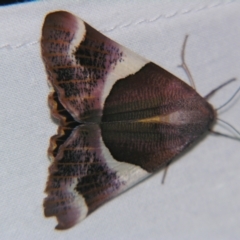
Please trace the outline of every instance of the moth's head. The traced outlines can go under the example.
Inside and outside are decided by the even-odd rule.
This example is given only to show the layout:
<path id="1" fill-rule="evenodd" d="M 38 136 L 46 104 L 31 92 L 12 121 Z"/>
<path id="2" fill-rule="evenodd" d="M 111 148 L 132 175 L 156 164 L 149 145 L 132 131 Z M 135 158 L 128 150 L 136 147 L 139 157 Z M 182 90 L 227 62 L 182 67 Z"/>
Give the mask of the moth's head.
<path id="1" fill-rule="evenodd" d="M 214 131 L 211 127 L 209 130 L 210 132 L 216 135 L 218 135 L 230 138 L 235 140 L 239 140 L 240 142 L 240 133 L 237 129 L 227 122 L 217 117 L 218 115 L 219 110 L 223 108 L 229 104 L 234 98 L 238 93 L 240 90 L 240 86 L 231 97 L 224 103 L 219 107 L 215 108 L 213 108 L 214 110 L 214 118 L 213 123 L 216 123 L 214 122 L 219 121 L 223 123 L 233 129 L 236 134 L 237 132 L 238 137 L 231 136 L 226 134 Z M 214 95 L 217 91 L 221 89 L 227 85 L 235 81 L 236 79 L 237 78 L 232 78 L 211 91 L 211 92 L 207 94 L 204 98 L 207 100 Z"/>

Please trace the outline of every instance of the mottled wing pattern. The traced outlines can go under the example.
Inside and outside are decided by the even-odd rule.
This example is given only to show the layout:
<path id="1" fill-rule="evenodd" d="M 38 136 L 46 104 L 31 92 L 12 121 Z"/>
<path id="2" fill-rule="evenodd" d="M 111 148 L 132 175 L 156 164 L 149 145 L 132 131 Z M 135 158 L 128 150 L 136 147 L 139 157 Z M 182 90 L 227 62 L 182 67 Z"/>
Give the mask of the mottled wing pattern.
<path id="1" fill-rule="evenodd" d="M 45 216 L 56 216 L 58 220 L 58 226 L 55 228 L 62 229 L 69 228 L 86 217 L 86 215 L 90 213 L 102 204 L 142 179 L 149 175 L 139 167 L 124 163 L 120 163 L 114 160 L 102 141 L 100 127 L 96 124 L 82 124 L 74 129 L 65 142 L 61 145 L 54 161 L 50 168 L 50 176 L 47 185 L 46 192 L 49 194 L 44 203 L 45 211 Z"/>
<path id="2" fill-rule="evenodd" d="M 54 91 L 49 96 L 49 103 L 53 117 L 58 120 L 60 124 L 57 135 L 53 136 L 50 141 L 49 154 L 53 161 L 50 170 L 46 191 L 48 195 L 44 202 L 45 216 L 57 216 L 58 224 L 56 228 L 61 229 L 69 228 L 84 218 L 97 207 L 112 197 L 128 188 L 149 175 L 146 171 L 137 166 L 119 162 L 112 157 L 102 140 L 100 128 L 98 124 L 101 120 L 104 101 L 113 85 L 119 78 L 123 78 L 131 73 L 140 69 L 147 62 L 142 58 L 130 65 L 131 61 L 137 56 L 133 53 L 97 32 L 81 20 L 66 12 L 56 12 L 47 16 L 43 27 L 41 45 L 42 43 L 42 53 L 49 79 Z"/>
<path id="3" fill-rule="evenodd" d="M 53 117 L 59 121 L 58 134 L 51 138 L 49 152 L 52 162 L 46 189 L 47 197 L 44 202 L 45 216 L 56 216 L 58 221 L 57 229 L 65 229 L 73 226 L 102 204 L 149 176 L 153 172 L 165 166 L 175 157 L 202 135 L 215 119 L 214 111 L 210 105 L 189 86 L 165 70 L 137 55 L 98 32 L 82 20 L 69 13 L 63 11 L 48 14 L 45 19 L 42 32 L 42 54 L 50 83 L 53 89 L 49 96 L 49 103 Z"/>
<path id="4" fill-rule="evenodd" d="M 99 122 L 101 118 L 103 106 L 105 99 L 114 84 L 117 80 L 137 71 L 148 62 L 144 59 L 139 57 L 125 48 L 102 35 L 80 19 L 66 12 L 56 12 L 47 16 L 43 27 L 41 44 L 42 46 L 42 54 L 48 74 L 49 80 L 54 89 L 57 93 L 59 99 L 62 104 L 73 117 L 78 122 L 90 121 Z"/>

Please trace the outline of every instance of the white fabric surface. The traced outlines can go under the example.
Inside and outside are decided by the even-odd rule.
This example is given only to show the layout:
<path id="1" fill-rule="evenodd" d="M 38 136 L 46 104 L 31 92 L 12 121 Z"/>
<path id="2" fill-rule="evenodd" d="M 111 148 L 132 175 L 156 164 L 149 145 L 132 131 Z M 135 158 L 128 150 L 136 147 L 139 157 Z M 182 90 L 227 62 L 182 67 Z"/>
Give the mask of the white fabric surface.
<path id="1" fill-rule="evenodd" d="M 221 0 L 171 1 L 166 0 L 130 1 L 48 1 L 18 5 L 0 8 L 0 101 L 1 105 L 0 122 L 0 147 L 1 161 L 0 184 L 0 239 L 7 239 L 211 239 L 240 239 L 240 158 L 239 142 L 224 138 L 210 135 L 170 166 L 165 184 L 161 185 L 162 172 L 156 174 L 152 177 L 101 207 L 72 229 L 65 231 L 55 231 L 56 218 L 44 218 L 42 204 L 49 163 L 46 153 L 50 136 L 56 133 L 57 125 L 51 120 L 47 103 L 48 90 L 46 75 L 40 54 L 40 45 L 41 27 L 45 16 L 48 12 L 62 9 L 74 13 L 111 38 L 160 65 L 186 81 L 187 78 L 183 70 L 177 67 L 181 62 L 180 56 L 183 39 L 186 34 L 190 35 L 186 51 L 187 63 L 193 75 L 198 92 L 204 96 L 212 89 L 228 79 L 235 77 L 239 80 L 217 93 L 211 101 L 217 108 L 230 97 L 240 84 L 240 5 L 240 1 Z M 220 111 L 220 118 L 230 122 L 239 130 L 240 108 L 240 93 L 233 102 Z M 229 133 L 222 125 L 218 124 L 215 129 Z"/>

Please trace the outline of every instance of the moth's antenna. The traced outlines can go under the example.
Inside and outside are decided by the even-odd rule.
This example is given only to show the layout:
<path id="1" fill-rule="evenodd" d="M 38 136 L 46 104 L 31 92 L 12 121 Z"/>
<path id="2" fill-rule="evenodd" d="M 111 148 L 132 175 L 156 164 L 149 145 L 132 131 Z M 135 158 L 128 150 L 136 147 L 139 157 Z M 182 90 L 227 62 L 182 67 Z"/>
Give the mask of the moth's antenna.
<path id="1" fill-rule="evenodd" d="M 178 66 L 181 67 L 184 69 L 184 70 L 189 80 L 192 87 L 192 88 L 196 89 L 194 81 L 190 71 L 186 63 L 185 58 L 185 50 L 188 37 L 188 35 L 186 35 L 184 41 L 182 48 L 182 50 L 181 54 L 182 64 Z"/>
<path id="2" fill-rule="evenodd" d="M 236 80 L 236 78 L 233 78 L 229 80 L 222 84 L 216 88 L 214 89 L 204 97 L 206 100 L 213 96 L 217 91 L 227 85 Z M 232 95 L 234 96 L 237 94 Z"/>
<path id="3" fill-rule="evenodd" d="M 225 134 L 215 131 L 214 131 L 210 129 L 209 131 L 214 134 L 220 136 L 221 136 L 235 140 L 240 141 L 240 138 L 232 136 Z"/>
<path id="4" fill-rule="evenodd" d="M 217 120 L 222 122 L 227 125 L 231 128 L 240 136 L 240 133 L 237 129 L 227 122 L 221 119 L 217 118 Z"/>
<path id="5" fill-rule="evenodd" d="M 232 82 L 236 80 L 237 79 L 233 78 L 222 84 L 218 87 L 213 90 L 208 94 L 205 97 L 205 99 L 207 99 L 213 95 L 216 92 L 220 89 Z M 223 133 L 217 132 L 211 129 L 209 131 L 214 134 L 217 135 L 222 136 L 236 140 L 240 141 L 240 137 L 236 137 L 228 135 Z M 216 108 L 217 111 L 224 107 L 234 99 L 234 98 L 240 90 L 240 86 L 231 97 L 229 100 L 228 100 L 223 104 L 220 107 Z M 227 122 L 221 119 L 217 118 L 217 120 L 222 122 L 226 125 L 227 125 L 231 128 L 240 136 L 240 132 L 230 124 Z"/>
<path id="6" fill-rule="evenodd" d="M 237 94 L 240 90 L 240 87 L 239 87 L 236 92 L 235 92 L 231 98 L 222 105 L 216 109 L 217 111 L 224 107 L 229 103 L 232 101 L 232 100 Z M 219 118 L 219 120 L 220 120 L 220 119 Z"/>
<path id="7" fill-rule="evenodd" d="M 210 132 L 216 135 L 217 135 L 229 138 L 235 140 L 240 141 L 240 132 L 234 127 L 232 125 L 225 121 L 221 119 L 217 118 L 218 121 L 220 121 L 228 126 L 234 130 L 239 136 L 239 137 L 236 137 L 232 136 L 219 132 L 215 131 L 211 129 L 209 129 Z"/>

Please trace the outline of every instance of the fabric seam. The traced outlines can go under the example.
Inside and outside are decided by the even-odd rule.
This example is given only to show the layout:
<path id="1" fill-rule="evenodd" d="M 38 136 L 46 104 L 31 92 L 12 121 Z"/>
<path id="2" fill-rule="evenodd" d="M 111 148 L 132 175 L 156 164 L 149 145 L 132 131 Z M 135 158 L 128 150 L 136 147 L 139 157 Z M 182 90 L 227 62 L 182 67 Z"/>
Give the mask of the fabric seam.
<path id="1" fill-rule="evenodd" d="M 133 25 L 137 25 L 146 23 L 147 24 L 158 21 L 158 20 L 162 19 L 171 18 L 175 17 L 179 15 L 183 15 L 210 9 L 220 7 L 236 2 L 236 0 L 232 0 L 227 2 L 221 3 L 222 2 L 215 3 L 211 5 L 205 5 L 200 7 L 196 9 L 192 9 L 176 11 L 172 13 L 163 15 L 161 14 L 150 19 L 142 19 L 135 22 L 132 22 L 126 23 L 105 29 L 99 31 L 103 33 L 110 32 L 120 28 L 127 28 Z M 35 45 L 39 43 L 39 40 L 23 43 L 17 45 L 5 44 L 1 46 L 0 45 L 0 50 L 5 49 L 15 49 L 28 46 Z"/>

